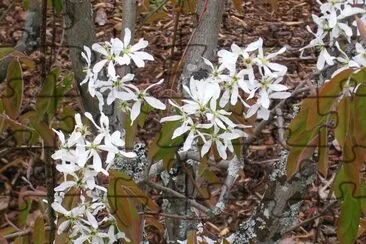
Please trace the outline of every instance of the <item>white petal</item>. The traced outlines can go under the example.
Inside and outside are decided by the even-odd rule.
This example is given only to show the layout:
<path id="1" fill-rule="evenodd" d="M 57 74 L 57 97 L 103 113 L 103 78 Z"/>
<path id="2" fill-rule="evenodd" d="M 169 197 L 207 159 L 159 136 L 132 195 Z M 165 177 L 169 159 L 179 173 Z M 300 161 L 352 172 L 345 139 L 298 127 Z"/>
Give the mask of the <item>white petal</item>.
<path id="1" fill-rule="evenodd" d="M 145 60 L 154 61 L 154 59 L 152 55 L 146 52 L 141 51 L 137 51 L 133 53 L 135 55 L 139 57 L 140 59 Z"/>
<path id="2" fill-rule="evenodd" d="M 153 97 L 149 96 L 145 96 L 144 99 L 148 104 L 154 108 L 162 110 L 165 110 L 166 109 L 166 105 L 157 99 Z"/>
<path id="3" fill-rule="evenodd" d="M 289 92 L 277 92 L 270 94 L 269 98 L 276 99 L 285 99 L 291 96 L 291 93 Z"/>
<path id="4" fill-rule="evenodd" d="M 189 131 L 190 127 L 184 124 L 174 130 L 172 137 L 172 139 L 174 139 L 180 136 L 188 131 Z"/>
<path id="5" fill-rule="evenodd" d="M 104 47 L 97 43 L 96 43 L 92 45 L 92 48 L 93 50 L 98 52 L 106 56 L 107 56 L 109 55 L 107 51 Z"/>
<path id="6" fill-rule="evenodd" d="M 145 63 L 144 62 L 139 56 L 132 53 L 130 55 L 132 59 L 136 65 L 136 66 L 140 68 L 145 66 Z"/>
<path id="7" fill-rule="evenodd" d="M 269 87 L 271 90 L 276 91 L 283 91 L 288 90 L 288 87 L 284 86 L 286 85 L 278 84 L 270 84 Z"/>
<path id="8" fill-rule="evenodd" d="M 76 185 L 76 182 L 72 181 L 66 181 L 62 183 L 58 186 L 53 189 L 56 191 L 65 191 L 65 190 L 70 188 Z"/>
<path id="9" fill-rule="evenodd" d="M 71 221 L 69 220 L 67 220 L 63 222 L 59 225 L 57 232 L 57 234 L 61 235 L 60 234 L 65 232 L 68 228 L 70 224 Z"/>
<path id="10" fill-rule="evenodd" d="M 216 143 L 216 146 L 219 154 L 221 158 L 225 160 L 227 158 L 226 147 L 221 143 L 222 142 L 218 140 L 214 143 Z"/>
<path id="11" fill-rule="evenodd" d="M 136 101 L 136 103 L 132 106 L 131 111 L 131 125 L 132 125 L 134 121 L 138 116 L 140 113 L 141 105 L 141 101 Z"/>
<path id="12" fill-rule="evenodd" d="M 148 43 L 149 42 L 141 38 L 138 42 L 139 43 L 137 43 L 131 47 L 131 51 L 134 52 L 144 48 L 147 47 Z"/>
<path id="13" fill-rule="evenodd" d="M 160 120 L 160 124 L 161 123 L 169 121 L 173 121 L 180 120 L 184 117 L 180 115 L 173 115 L 171 116 L 165 117 Z"/>
<path id="14" fill-rule="evenodd" d="M 195 132 L 191 131 L 188 136 L 185 142 L 184 143 L 183 147 L 183 151 L 187 151 L 191 148 L 194 138 L 195 138 L 194 133 Z"/>
<path id="15" fill-rule="evenodd" d="M 107 60 L 105 59 L 103 60 L 102 60 L 95 64 L 93 68 L 93 72 L 96 73 L 100 72 L 103 68 L 104 66 L 107 62 Z"/>
<path id="16" fill-rule="evenodd" d="M 55 202 L 54 201 L 51 205 L 52 207 L 55 211 L 60 213 L 66 216 L 67 216 L 69 212 L 59 203 Z"/>
<path id="17" fill-rule="evenodd" d="M 124 36 L 124 40 L 123 43 L 124 41 L 124 46 L 126 47 L 130 44 L 131 38 L 131 31 L 127 28 L 125 28 Z"/>
<path id="18" fill-rule="evenodd" d="M 94 216 L 88 211 L 86 211 L 86 214 L 88 221 L 94 229 L 97 229 L 98 227 L 98 223 Z"/>
<path id="19" fill-rule="evenodd" d="M 108 67 L 108 75 L 111 77 L 115 77 L 116 75 L 115 66 L 114 68 L 113 62 L 109 62 Z"/>
<path id="20" fill-rule="evenodd" d="M 100 172 L 102 168 L 102 162 L 100 157 L 98 153 L 94 153 L 93 158 L 93 167 L 96 172 Z"/>
<path id="21" fill-rule="evenodd" d="M 120 151 L 120 153 L 124 156 L 128 158 L 133 158 L 137 157 L 136 153 L 132 152 L 128 152 Z"/>
<path id="22" fill-rule="evenodd" d="M 212 144 L 212 140 L 207 140 L 209 141 L 206 141 L 202 147 L 201 152 L 201 157 L 203 157 L 209 150 L 210 149 Z"/>
<path id="23" fill-rule="evenodd" d="M 245 50 L 249 52 L 256 50 L 262 46 L 262 41 L 258 40 L 249 44 L 248 45 L 246 49 Z"/>

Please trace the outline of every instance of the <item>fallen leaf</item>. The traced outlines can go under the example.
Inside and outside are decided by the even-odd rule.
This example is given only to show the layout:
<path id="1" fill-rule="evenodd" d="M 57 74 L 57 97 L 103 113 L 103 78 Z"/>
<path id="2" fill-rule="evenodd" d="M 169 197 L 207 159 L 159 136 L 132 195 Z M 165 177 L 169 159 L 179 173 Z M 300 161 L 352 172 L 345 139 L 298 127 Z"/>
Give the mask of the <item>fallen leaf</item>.
<path id="1" fill-rule="evenodd" d="M 107 15 L 104 8 L 103 7 L 99 8 L 96 12 L 95 23 L 96 23 L 100 26 L 102 26 L 106 24 L 108 22 Z"/>

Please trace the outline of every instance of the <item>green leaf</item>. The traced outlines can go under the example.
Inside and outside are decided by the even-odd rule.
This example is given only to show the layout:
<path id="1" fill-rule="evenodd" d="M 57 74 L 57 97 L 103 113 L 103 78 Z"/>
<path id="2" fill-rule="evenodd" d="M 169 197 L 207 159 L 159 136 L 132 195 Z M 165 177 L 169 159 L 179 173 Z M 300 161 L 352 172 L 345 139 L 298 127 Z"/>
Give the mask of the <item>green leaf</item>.
<path id="1" fill-rule="evenodd" d="M 38 216 L 35 222 L 33 229 L 33 243 L 36 244 L 43 244 L 45 240 L 45 228 L 43 218 L 42 216 Z"/>
<path id="2" fill-rule="evenodd" d="M 169 169 L 170 168 L 176 152 L 183 143 L 184 139 L 183 135 L 178 137 L 174 139 L 171 139 L 174 131 L 177 128 L 181 125 L 181 121 L 167 121 L 163 126 L 159 133 L 154 139 L 150 146 L 148 155 L 150 160 L 154 161 L 163 160 L 165 169 Z"/>
<path id="3" fill-rule="evenodd" d="M 342 91 L 345 83 L 350 77 L 353 71 L 352 69 L 347 69 L 337 75 L 328 82 L 324 84 L 321 88 L 319 93 L 312 97 L 307 99 L 311 99 L 313 105 L 309 111 L 306 128 L 308 130 L 310 130 L 316 126 L 321 125 L 330 113 L 332 106 L 338 101 L 340 92 Z"/>
<path id="4" fill-rule="evenodd" d="M 358 84 L 362 84 L 365 85 L 366 81 L 366 69 L 365 67 L 361 69 L 356 72 L 353 73 L 351 77 L 351 80 L 355 82 L 354 86 L 355 88 Z"/>
<path id="5" fill-rule="evenodd" d="M 343 202 L 341 207 L 341 211 L 338 223 L 337 234 L 339 239 L 341 243 L 347 244 L 349 243 L 350 244 L 354 243 L 357 237 L 360 219 L 360 208 L 359 201 L 350 194 L 346 194 Z"/>
<path id="6" fill-rule="evenodd" d="M 150 107 L 147 103 L 143 103 L 142 107 L 141 112 L 137 118 L 136 119 L 138 126 L 143 127 L 145 123 L 147 118 L 148 118 L 148 114 L 152 111 L 151 105 Z"/>
<path id="7" fill-rule="evenodd" d="M 29 67 L 30 68 L 34 68 L 35 66 L 35 64 L 32 58 L 28 56 L 21 52 L 14 50 L 11 54 L 11 56 L 17 58 L 20 62 L 21 60 L 21 63 Z"/>
<path id="8" fill-rule="evenodd" d="M 335 131 L 335 137 L 342 149 L 343 148 L 344 148 L 345 137 L 346 137 L 350 124 L 350 102 L 348 97 L 344 97 L 340 102 L 338 106 L 337 107 L 337 119 Z"/>
<path id="9" fill-rule="evenodd" d="M 302 162 L 310 157 L 316 148 L 318 144 L 318 131 L 315 127 L 312 131 L 304 131 L 305 125 L 304 126 L 300 126 L 297 128 L 293 128 L 293 130 L 289 129 L 290 133 L 291 133 L 287 142 L 290 147 L 290 149 L 287 161 L 287 177 L 290 178 L 298 171 Z M 295 119 L 295 123 L 299 122 Z"/>
<path id="10" fill-rule="evenodd" d="M 344 166 L 343 164 L 340 169 L 339 169 L 337 173 L 332 187 L 332 191 L 333 191 L 335 195 L 338 200 L 342 200 L 344 199 L 344 195 L 342 189 L 342 185 L 346 183 L 347 183 L 347 177 L 345 173 Z"/>
<path id="11" fill-rule="evenodd" d="M 217 177 L 215 173 L 214 173 L 209 169 L 207 161 L 207 157 L 204 157 L 201 161 L 198 168 L 198 175 L 203 178 L 208 181 L 207 182 L 212 184 L 216 184 L 221 181 L 219 179 L 218 177 Z"/>
<path id="12" fill-rule="evenodd" d="M 20 228 L 25 227 L 27 224 L 28 215 L 32 205 L 32 199 L 30 198 L 23 197 L 19 197 L 19 210 L 18 221 L 18 225 L 16 225 Z"/>
<path id="13" fill-rule="evenodd" d="M 52 130 L 46 123 L 42 121 L 37 121 L 39 120 L 35 117 L 31 117 L 31 122 L 32 126 L 39 134 L 44 141 L 46 147 L 57 148 L 57 144 L 56 135 Z"/>
<path id="14" fill-rule="evenodd" d="M 29 9 L 30 1 L 31 0 L 24 0 L 22 1 L 24 10 L 28 10 Z"/>
<path id="15" fill-rule="evenodd" d="M 354 106 L 353 114 L 354 112 L 353 121 L 354 130 L 356 133 L 354 134 L 356 142 L 359 145 L 365 145 L 366 141 L 366 113 L 364 112 L 366 107 L 366 85 L 360 85 L 354 97 L 353 96 Z"/>
<path id="16" fill-rule="evenodd" d="M 145 194 L 136 187 L 132 186 L 133 182 L 128 176 L 121 172 L 114 171 L 110 171 L 108 187 L 108 200 L 110 208 L 111 213 L 115 218 L 119 229 L 126 233 L 129 239 L 131 239 L 133 243 L 141 243 L 141 228 L 136 228 L 136 226 L 140 226 L 140 218 L 137 211 L 138 202 L 141 201 L 141 196 L 144 200 L 148 198 L 144 198 Z"/>
<path id="17" fill-rule="evenodd" d="M 1 47 L 0 50 L 0 60 L 2 59 L 13 52 L 15 49 L 12 47 Z"/>
<path id="18" fill-rule="evenodd" d="M 137 124 L 138 124 L 137 120 L 134 121 L 132 125 L 131 124 L 131 119 L 129 115 L 130 114 L 124 113 L 123 117 L 124 122 L 125 136 L 125 145 L 126 149 L 131 149 L 133 148 L 137 133 Z M 140 115 L 137 117 L 140 117 L 141 113 Z"/>
<path id="19" fill-rule="evenodd" d="M 52 6 L 53 6 L 56 13 L 58 15 L 61 13 L 62 9 L 62 0 L 52 0 Z"/>
<path id="20" fill-rule="evenodd" d="M 186 14 L 190 14 L 195 13 L 197 2 L 197 0 L 183 0 L 183 13 Z"/>
<path id="21" fill-rule="evenodd" d="M 39 95 L 36 104 L 36 110 L 38 114 L 37 116 L 40 122 L 42 120 L 44 115 L 47 114 L 50 116 L 53 116 L 56 110 L 55 106 L 56 106 L 55 98 L 57 100 L 56 85 L 60 70 L 58 69 L 54 69 L 49 73 L 45 82 Z"/>
<path id="22" fill-rule="evenodd" d="M 319 130 L 319 139 L 318 160 L 318 168 L 321 174 L 325 177 L 327 176 L 328 168 L 328 155 L 329 151 L 328 142 L 328 130 L 327 126 L 322 126 Z"/>
<path id="23" fill-rule="evenodd" d="M 4 132 L 7 128 L 8 126 L 6 119 L 5 114 L 2 113 L 5 112 L 4 106 L 2 100 L 0 100 L 0 134 Z"/>
<path id="24" fill-rule="evenodd" d="M 59 126 L 58 126 L 63 132 L 72 133 L 73 129 L 74 131 L 75 123 L 74 118 L 75 112 L 72 108 L 68 107 L 64 107 L 62 113 L 62 117 L 56 119 L 59 121 Z"/>
<path id="25" fill-rule="evenodd" d="M 58 84 L 54 91 L 55 93 L 52 99 L 50 99 L 49 109 L 48 110 L 49 118 L 51 121 L 52 115 L 53 117 L 59 107 L 60 104 L 68 90 L 72 87 L 73 78 L 73 74 L 74 73 L 70 72 L 66 74 L 63 80 L 60 84 Z"/>
<path id="26" fill-rule="evenodd" d="M 360 186 L 360 193 L 358 198 L 359 200 L 361 212 L 364 214 L 366 213 L 366 182 L 364 181 L 363 180 Z"/>
<path id="27" fill-rule="evenodd" d="M 23 98 L 23 78 L 22 69 L 20 63 L 16 60 L 12 60 L 8 67 L 6 81 L 6 85 L 5 94 L 3 98 L 3 102 L 6 113 L 11 119 L 16 119 L 19 115 Z"/>

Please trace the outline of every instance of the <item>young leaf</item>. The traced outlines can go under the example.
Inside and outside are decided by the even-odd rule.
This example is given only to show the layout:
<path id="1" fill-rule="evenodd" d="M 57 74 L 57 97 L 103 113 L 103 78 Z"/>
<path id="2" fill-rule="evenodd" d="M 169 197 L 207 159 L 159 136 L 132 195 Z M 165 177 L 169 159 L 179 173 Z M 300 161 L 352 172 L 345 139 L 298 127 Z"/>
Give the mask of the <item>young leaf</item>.
<path id="1" fill-rule="evenodd" d="M 23 197 L 19 197 L 19 210 L 18 221 L 18 225 L 17 225 L 19 228 L 24 227 L 26 226 L 29 213 L 29 212 L 31 208 L 32 203 L 32 199 Z"/>
<path id="2" fill-rule="evenodd" d="M 307 98 L 313 100 L 311 110 L 309 110 L 306 129 L 309 130 L 313 128 L 317 125 L 321 125 L 327 117 L 331 112 L 332 107 L 339 97 L 339 95 L 343 88 L 344 84 L 352 74 L 353 70 L 352 69 L 348 69 L 343 71 L 334 77 L 328 82 L 323 85 L 318 94 L 317 93 L 315 97 Z"/>
<path id="3" fill-rule="evenodd" d="M 338 222 L 337 235 L 342 244 L 343 243 L 347 244 L 350 243 L 354 243 L 357 237 L 360 219 L 360 208 L 359 201 L 350 194 L 346 194 L 344 202 L 342 204 L 341 209 L 341 213 Z"/>
<path id="4" fill-rule="evenodd" d="M 49 73 L 40 93 L 37 100 L 36 105 L 36 110 L 38 114 L 37 117 L 40 122 L 43 118 L 44 114 L 48 114 L 49 116 L 53 116 L 55 111 L 55 107 L 54 107 L 56 104 L 54 100 L 57 99 L 56 89 L 56 85 L 57 79 L 59 75 L 60 70 L 58 69 L 54 69 Z"/>
<path id="5" fill-rule="evenodd" d="M 14 48 L 12 47 L 4 47 L 0 48 L 0 60 L 2 59 L 13 52 L 14 50 Z"/>
<path id="6" fill-rule="evenodd" d="M 125 147 L 128 149 L 132 149 L 134 145 L 136 137 L 137 131 L 138 120 L 141 115 L 141 113 L 138 117 L 136 121 L 135 119 L 131 127 L 131 121 L 130 116 L 126 113 L 124 113 L 124 119 L 123 124 L 124 122 L 125 136 Z"/>
<path id="7" fill-rule="evenodd" d="M 327 126 L 322 126 L 319 130 L 319 143 L 318 156 L 319 160 L 318 161 L 318 168 L 321 174 L 325 177 L 327 176 L 328 168 L 328 154 L 329 150 L 328 143 L 328 130 Z"/>
<path id="8" fill-rule="evenodd" d="M 57 15 L 59 15 L 61 13 L 62 9 L 62 0 L 52 0 L 52 5 Z"/>
<path id="9" fill-rule="evenodd" d="M 8 67 L 6 79 L 6 85 L 5 94 L 3 98 L 3 102 L 6 113 L 11 119 L 16 119 L 19 114 L 23 98 L 23 77 L 21 65 L 18 61 L 14 59 L 10 63 Z"/>
<path id="10" fill-rule="evenodd" d="M 161 129 L 159 134 L 155 137 L 149 149 L 148 155 L 150 159 L 154 161 L 163 160 L 165 169 L 169 169 L 169 166 L 174 158 L 175 154 L 184 141 L 183 135 L 178 137 L 174 139 L 171 139 L 173 134 L 174 130 L 181 125 L 181 121 L 170 121 L 165 123 Z"/>
<path id="11" fill-rule="evenodd" d="M 33 229 L 33 236 L 32 234 L 33 239 L 33 243 L 36 244 L 43 244 L 45 240 L 45 228 L 43 218 L 42 216 L 38 216 L 35 222 Z"/>
<path id="12" fill-rule="evenodd" d="M 350 123 L 350 102 L 348 97 L 344 97 L 340 102 L 338 106 L 337 107 L 337 120 L 335 130 L 335 137 L 343 150 L 344 144 L 346 135 L 349 129 Z M 353 118 L 356 119 L 358 118 Z"/>
<path id="13" fill-rule="evenodd" d="M 32 127 L 38 132 L 44 141 L 46 147 L 56 148 L 57 146 L 57 142 L 55 133 L 52 130 L 46 123 L 42 121 L 37 121 L 39 120 L 35 118 L 37 117 L 32 117 L 31 120 Z"/>
<path id="14" fill-rule="evenodd" d="M 354 104 L 353 114 L 354 113 L 353 119 L 354 135 L 356 142 L 359 145 L 365 145 L 366 139 L 366 114 L 364 110 L 366 106 L 366 98 L 365 100 L 366 92 L 366 85 L 361 85 L 357 90 L 356 94 L 353 98 Z"/>
<path id="15" fill-rule="evenodd" d="M 111 170 L 110 172 L 108 188 L 108 201 L 110 205 L 111 212 L 116 219 L 118 227 L 126 233 L 129 238 L 134 243 L 141 243 L 141 228 L 136 228 L 136 226 L 140 226 L 141 222 L 141 218 L 138 216 L 137 209 L 143 207 L 147 207 L 154 211 L 158 211 L 159 209 L 157 205 L 142 191 L 138 187 L 131 178 L 130 178 L 125 174 L 121 172 Z"/>

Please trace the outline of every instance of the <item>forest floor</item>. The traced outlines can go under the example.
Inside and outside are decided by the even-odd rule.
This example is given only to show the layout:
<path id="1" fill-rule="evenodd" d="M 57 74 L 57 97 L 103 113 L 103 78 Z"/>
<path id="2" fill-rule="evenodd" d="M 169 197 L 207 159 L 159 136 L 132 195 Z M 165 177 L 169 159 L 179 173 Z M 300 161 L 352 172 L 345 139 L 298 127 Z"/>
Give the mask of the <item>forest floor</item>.
<path id="1" fill-rule="evenodd" d="M 269 2 L 246 0 L 240 11 L 231 5 L 231 1 L 227 4 L 219 36 L 219 47 L 229 49 L 232 42 L 244 46 L 260 37 L 264 38 L 264 48 L 275 51 L 286 45 L 289 50 L 276 61 L 289 67 L 286 78 L 286 86 L 293 88 L 315 70 L 316 56 L 304 60 L 299 58 L 299 49 L 307 44 L 313 36 L 305 30 L 306 25 L 311 25 L 311 14 L 318 11 L 316 1 L 280 0 L 274 8 Z M 222 216 L 206 222 L 204 232 L 213 239 L 227 236 L 235 231 L 241 222 L 251 215 L 264 193 L 273 164 L 279 157 L 279 152 L 284 149 L 277 141 L 276 122 L 273 122 L 259 135 L 254 144 L 250 145 L 244 168 L 231 190 L 230 198 Z M 172 51 L 175 21 L 172 7 L 167 6 L 159 19 L 153 21 L 142 14 L 138 15 L 135 40 L 142 38 L 150 42 L 146 50 L 154 56 L 156 62 L 148 62 L 145 68 L 138 71 L 136 78 L 142 88 L 163 78 L 169 80 L 185 49 L 195 24 L 194 15 L 182 14 L 179 23 L 175 37 L 176 45 Z M 0 135 L 0 230 L 15 223 L 19 213 L 18 202 L 19 192 L 29 189 L 29 184 L 21 178 L 26 176 L 34 187 L 44 187 L 45 174 L 43 165 L 39 158 L 39 151 L 28 147 L 21 150 L 8 150 L 15 146 L 12 139 L 6 139 L 12 136 L 9 131 Z M 329 183 L 333 179 L 341 154 L 331 147 L 329 178 L 324 179 L 319 176 L 316 181 L 309 189 L 304 199 L 300 213 L 297 217 L 294 226 L 322 212 L 323 216 L 303 224 L 293 231 L 286 234 L 282 243 L 337 243 L 336 230 L 339 206 L 335 204 L 322 211 L 331 200 L 326 197 L 330 189 Z M 5 46 L 13 46 L 21 36 L 24 22 L 27 13 L 20 3 L 6 0 L 0 0 L 0 45 Z M 93 1 L 93 6 L 96 17 L 96 30 L 98 41 L 105 41 L 113 37 L 119 37 L 121 29 L 121 0 L 106 1 Z M 71 64 L 68 55 L 68 50 L 62 29 L 62 17 L 52 17 L 50 10 L 48 35 L 50 43 L 54 32 L 57 46 L 52 66 L 60 67 L 64 70 L 71 70 Z M 33 95 L 39 92 L 40 78 L 38 69 L 27 70 L 23 73 L 26 82 L 25 99 L 23 108 L 24 112 L 35 104 Z M 139 134 L 140 140 L 149 142 L 159 131 L 159 120 L 157 114 L 150 114 L 151 118 Z M 156 97 L 176 96 L 177 92 L 174 88 L 166 86 L 152 91 Z M 163 235 L 155 227 L 149 227 L 149 240 L 153 243 L 163 243 Z M 287 127 L 289 122 L 293 104 L 302 101 L 300 96 L 285 105 L 283 111 Z M 76 98 L 64 100 L 65 105 L 80 110 L 80 101 Z M 218 169 L 214 171 L 220 179 L 224 179 L 226 173 Z M 38 61 L 40 55 L 38 51 L 30 55 L 34 60 Z M 366 236 L 360 236 L 359 242 L 366 241 Z M 31 211 L 29 222 L 35 213 Z M 212 195 L 213 201 L 219 196 Z M 71 93 L 76 94 L 74 89 Z"/>

